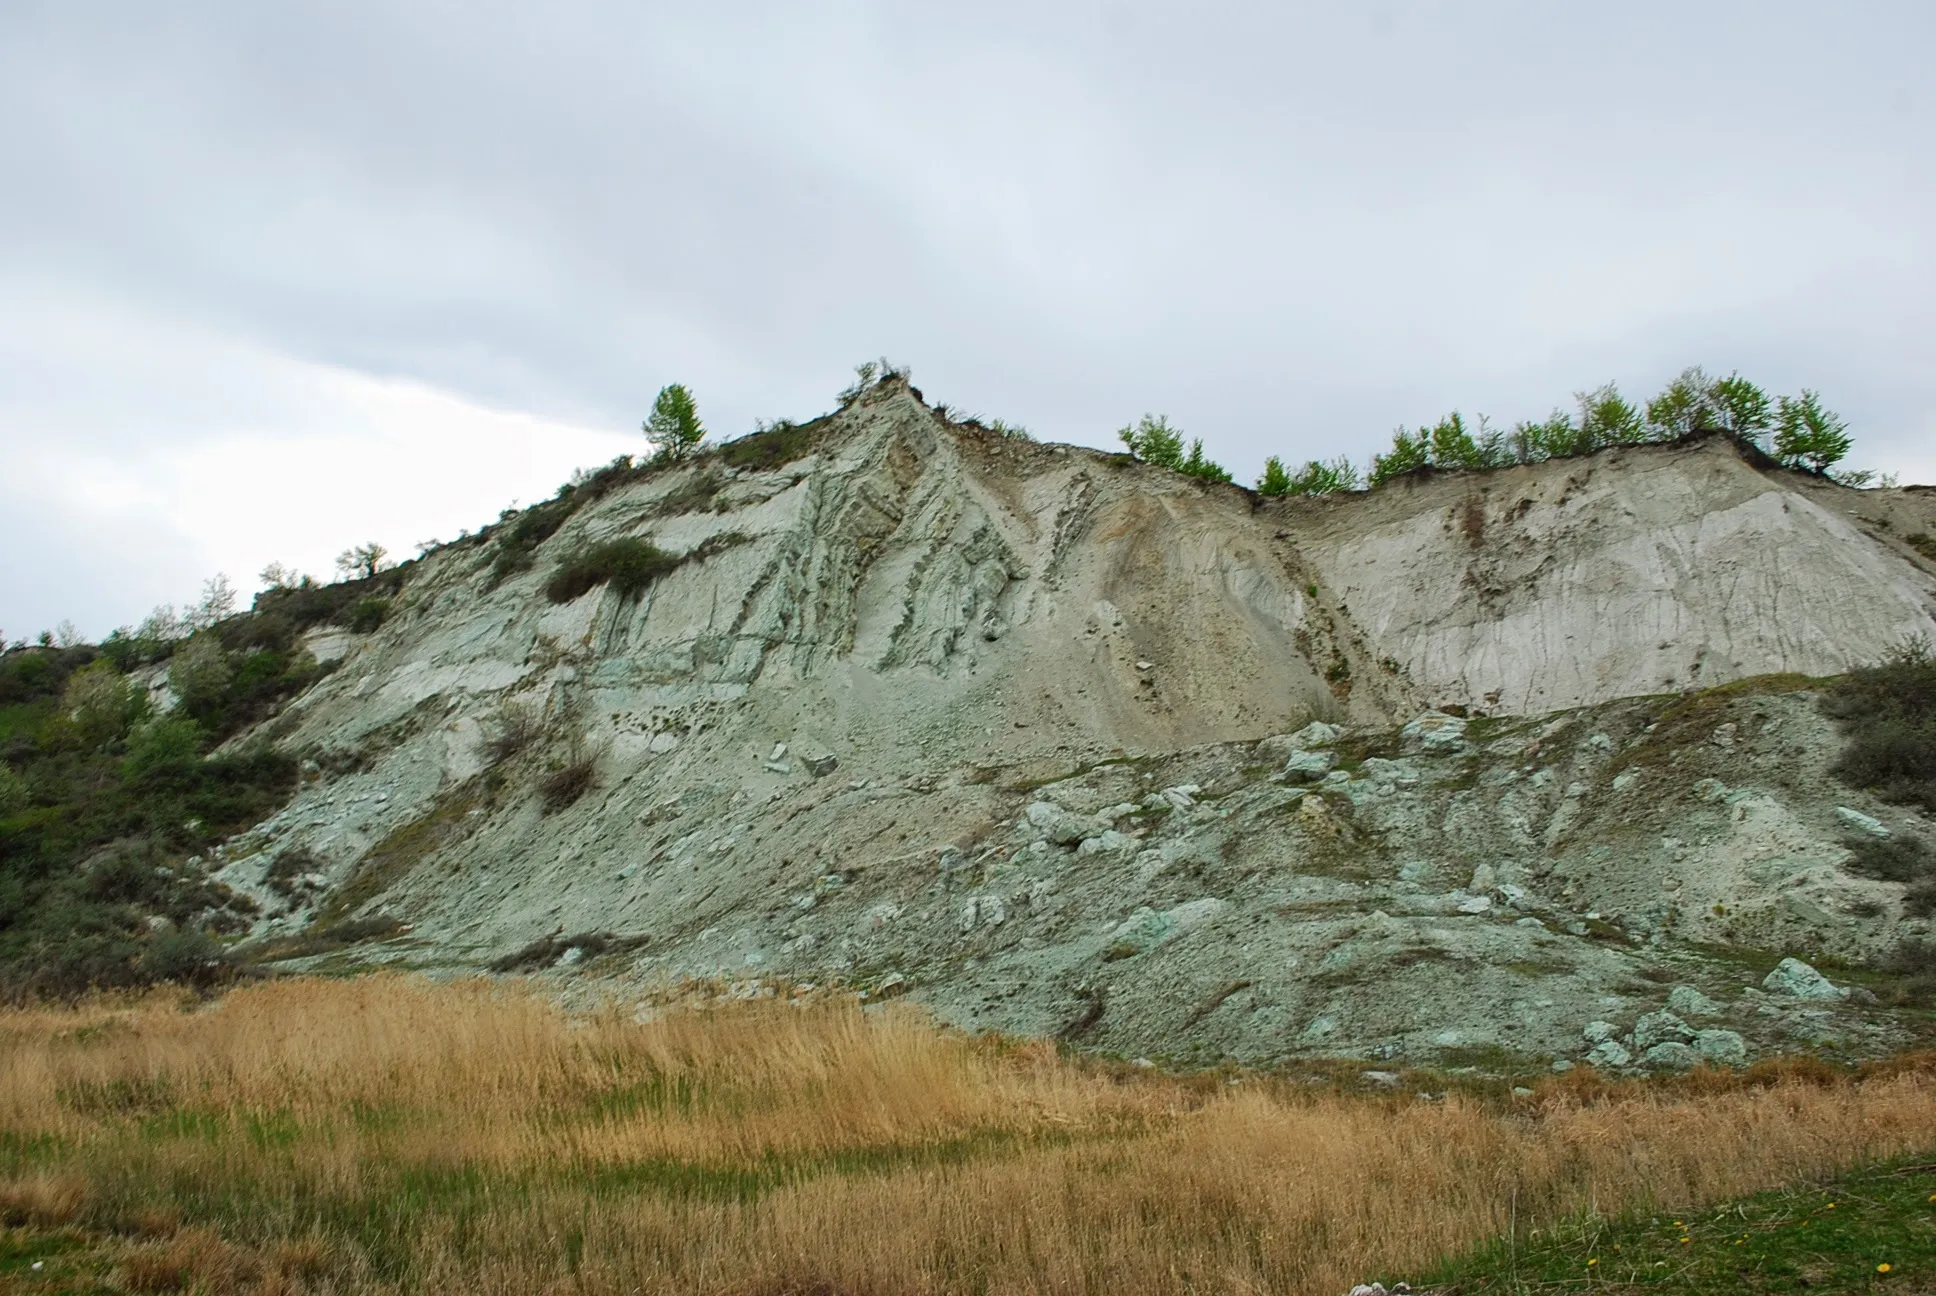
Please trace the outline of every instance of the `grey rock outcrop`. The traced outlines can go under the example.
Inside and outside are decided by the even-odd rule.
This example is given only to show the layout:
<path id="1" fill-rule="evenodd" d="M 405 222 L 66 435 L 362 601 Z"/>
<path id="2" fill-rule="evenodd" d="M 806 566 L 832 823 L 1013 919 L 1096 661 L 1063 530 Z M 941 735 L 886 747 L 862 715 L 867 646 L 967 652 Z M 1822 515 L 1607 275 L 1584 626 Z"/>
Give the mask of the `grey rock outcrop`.
<path id="1" fill-rule="evenodd" d="M 1667 1003 L 1667 1010 L 1682 1017 L 1712 1017 L 1720 1012 L 1720 1006 L 1697 988 L 1689 985 L 1676 985 L 1670 992 Z"/>
<path id="2" fill-rule="evenodd" d="M 1702 952 L 1716 945 L 1825 951 L 1856 961 L 1907 936 L 1899 884 L 1849 876 L 1830 773 L 1840 738 L 1808 692 L 1714 691 L 1690 714 L 1660 696 L 1776 672 L 1830 675 L 1935 624 L 1936 580 L 1890 537 L 1936 530 L 1936 496 L 1839 487 L 1771 469 L 1720 440 L 1627 449 L 1491 474 L 1423 474 L 1365 494 L 1274 502 L 1082 448 L 1017 443 L 944 418 L 895 381 L 824 420 L 663 471 L 620 473 L 413 563 L 390 618 L 375 632 L 332 640 L 337 666 L 242 743 L 273 740 L 306 761 L 295 799 L 221 855 L 220 879 L 261 904 L 261 939 L 385 910 L 413 924 L 408 944 L 371 939 L 334 957 L 466 973 L 554 931 L 611 931 L 627 940 L 548 976 L 632 984 L 776 982 L 909 994 L 960 1026 L 1049 1034 L 1168 1064 L 1315 1054 L 1443 1061 L 1448 1049 L 1578 1058 L 1581 1021 L 1635 1021 L 1657 1008 L 1661 972 L 1719 986 L 1734 970 Z M 1767 1051 L 1800 1025 L 1857 1050 L 1888 1045 L 1891 1019 L 1865 1003 L 1780 992 L 1768 1017 L 1729 1006 L 1746 1050 Z M 641 592 L 595 589 L 556 605 L 543 594 L 551 574 L 584 548 L 633 535 L 684 559 Z M 591 788 L 567 808 L 543 806 L 537 781 L 575 752 L 592 754 Z M 531 747 L 501 756 L 484 740 L 510 712 L 539 719 Z M 275 859 L 300 846 L 317 860 L 294 895 L 267 884 Z M 1601 1066 L 1633 1064 L 1618 1030 L 1588 1045 Z M 1682 1026 L 1718 1016 L 1670 998 Z M 521 549 L 528 519 L 553 529 Z"/>
<path id="3" fill-rule="evenodd" d="M 1786 957 L 1764 978 L 1762 985 L 1769 993 L 1813 1000 L 1836 1000 L 1846 997 L 1846 991 L 1837 987 L 1811 965 L 1792 957 Z"/>

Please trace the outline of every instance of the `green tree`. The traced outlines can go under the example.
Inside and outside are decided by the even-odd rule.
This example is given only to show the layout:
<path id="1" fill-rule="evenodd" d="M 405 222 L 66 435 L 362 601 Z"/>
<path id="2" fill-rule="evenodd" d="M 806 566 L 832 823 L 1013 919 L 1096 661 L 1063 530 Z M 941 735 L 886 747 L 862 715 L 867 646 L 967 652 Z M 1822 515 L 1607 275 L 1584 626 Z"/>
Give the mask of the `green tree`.
<path id="1" fill-rule="evenodd" d="M 1370 487 L 1375 488 L 1394 478 L 1430 466 L 1430 437 L 1424 430 L 1414 435 L 1401 426 L 1394 431 L 1392 447 L 1387 453 L 1374 455 L 1368 479 Z"/>
<path id="2" fill-rule="evenodd" d="M 1484 466 L 1478 445 L 1468 431 L 1462 415 L 1456 410 L 1442 419 L 1428 431 L 1420 434 L 1429 437 L 1429 457 L 1433 466 L 1447 468 L 1478 468 Z"/>
<path id="3" fill-rule="evenodd" d="M 65 735 L 83 750 L 98 750 L 117 742 L 145 712 L 147 700 L 144 692 L 105 659 L 100 659 L 70 675 L 62 691 L 60 713 Z"/>
<path id="4" fill-rule="evenodd" d="M 1758 386 L 1735 373 L 1713 384 L 1709 392 L 1721 426 L 1735 435 L 1759 445 L 1771 427 L 1771 400 Z"/>
<path id="5" fill-rule="evenodd" d="M 1145 413 L 1137 424 L 1119 429 L 1118 437 L 1137 460 L 1180 471 L 1185 461 L 1184 441 L 1180 431 L 1171 427 L 1165 417 Z"/>
<path id="6" fill-rule="evenodd" d="M 1570 415 L 1556 408 L 1544 422 L 1525 421 L 1515 426 L 1509 438 L 1518 462 L 1535 463 L 1549 459 L 1569 457 L 1584 453 L 1596 446 L 1590 432 L 1575 423 Z"/>
<path id="7" fill-rule="evenodd" d="M 1697 366 L 1686 369 L 1646 406 L 1647 421 L 1662 439 L 1677 439 L 1708 431 L 1726 430 L 1726 417 L 1716 392 L 1716 383 Z"/>
<path id="8" fill-rule="evenodd" d="M 1786 466 L 1821 475 L 1847 455 L 1852 444 L 1845 421 L 1822 406 L 1818 393 L 1805 389 L 1798 399 L 1784 396 L 1779 399 L 1774 420 L 1776 457 Z"/>
<path id="9" fill-rule="evenodd" d="M 1357 467 L 1346 456 L 1340 456 L 1330 461 L 1308 461 L 1291 480 L 1288 493 L 1295 495 L 1322 495 L 1358 489 L 1360 482 Z"/>
<path id="10" fill-rule="evenodd" d="M 186 714 L 199 718 L 220 710 L 233 674 L 218 638 L 209 632 L 194 636 L 176 650 L 170 661 L 169 682 Z"/>
<path id="11" fill-rule="evenodd" d="M 379 543 L 372 541 L 346 550 L 336 558 L 335 563 L 339 575 L 346 579 L 369 579 L 393 565 L 388 560 L 388 550 Z"/>
<path id="12" fill-rule="evenodd" d="M 1232 481 L 1232 474 L 1221 465 L 1211 460 L 1204 454 L 1202 440 L 1193 438 L 1188 454 L 1176 470 L 1185 475 L 1212 482 L 1228 483 Z"/>
<path id="13" fill-rule="evenodd" d="M 1291 478 L 1279 456 L 1272 455 L 1266 458 L 1263 472 L 1258 480 L 1256 488 L 1258 493 L 1265 497 L 1280 497 L 1290 492 Z"/>
<path id="14" fill-rule="evenodd" d="M 654 446 L 653 461 L 657 463 L 677 462 L 689 458 L 700 446 L 706 434 L 696 412 L 696 405 L 691 394 L 683 385 L 674 383 L 662 388 L 655 399 L 650 416 L 643 425 L 643 430 Z"/>
<path id="15" fill-rule="evenodd" d="M 1642 412 L 1621 396 L 1615 384 L 1608 383 L 1592 391 L 1575 393 L 1579 408 L 1578 428 L 1581 437 L 1596 445 L 1619 445 L 1640 443 L 1645 440 L 1647 433 L 1646 420 Z"/>

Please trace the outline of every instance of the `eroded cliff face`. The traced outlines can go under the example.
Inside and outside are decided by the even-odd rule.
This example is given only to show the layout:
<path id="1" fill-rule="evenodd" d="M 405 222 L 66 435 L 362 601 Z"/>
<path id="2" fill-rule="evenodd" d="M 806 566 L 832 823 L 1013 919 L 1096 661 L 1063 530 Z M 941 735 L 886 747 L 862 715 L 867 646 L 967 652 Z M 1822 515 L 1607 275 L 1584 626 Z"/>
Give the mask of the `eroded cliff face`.
<path id="1" fill-rule="evenodd" d="M 494 582 L 503 534 L 430 554 L 378 633 L 317 641 L 340 665 L 270 726 L 314 765 L 292 805 L 224 850 L 223 879 L 261 898 L 271 941 L 387 913 L 409 931 L 348 955 L 463 970 L 506 959 L 652 983 L 696 977 L 915 993 L 949 1018 L 1182 1057 L 1499 1048 L 1565 1054 L 1587 1019 L 1640 1012 L 1673 979 L 1738 991 L 1715 944 L 1860 956 L 1923 927 L 1901 912 L 1899 886 L 1848 879 L 1836 804 L 1916 827 L 1826 780 L 1835 738 L 1793 679 L 1738 717 L 1683 710 L 1682 691 L 1772 673 L 1835 674 L 1934 624 L 1936 577 L 1901 536 L 1936 530 L 1936 498 L 1917 492 L 1855 492 L 1755 466 L 1725 442 L 1626 451 L 1493 474 L 1431 477 L 1359 497 L 1268 502 L 1084 449 L 1016 443 L 942 419 L 893 382 L 797 437 L 807 453 L 769 468 L 712 459 L 628 481 L 576 510 L 522 572 Z M 630 535 L 691 559 L 632 598 L 603 587 L 557 606 L 541 590 L 566 556 Z M 1863 1049 L 1901 1042 L 1900 1022 L 1799 1018 L 1780 1005 L 1736 1030 L 1759 1048 L 1810 1030 Z M 550 807 L 540 793 L 551 770 L 588 760 L 590 789 Z M 527 745 L 491 743 L 520 714 L 539 721 Z M 295 886 L 269 877 L 289 857 L 310 870 Z M 1407 727 L 1429 705 L 1473 712 Z"/>

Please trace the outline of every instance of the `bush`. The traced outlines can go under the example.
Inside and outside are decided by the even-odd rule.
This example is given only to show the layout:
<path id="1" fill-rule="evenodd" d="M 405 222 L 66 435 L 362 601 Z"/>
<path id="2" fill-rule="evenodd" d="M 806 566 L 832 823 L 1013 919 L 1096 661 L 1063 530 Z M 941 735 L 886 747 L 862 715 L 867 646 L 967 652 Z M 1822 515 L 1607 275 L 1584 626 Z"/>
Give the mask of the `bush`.
<path id="1" fill-rule="evenodd" d="M 353 633 L 364 634 L 372 633 L 381 626 L 386 619 L 392 607 L 391 599 L 372 594 L 361 599 L 352 607 L 348 620 L 348 627 Z"/>
<path id="2" fill-rule="evenodd" d="M 546 596 L 554 603 L 570 602 L 599 585 L 608 585 L 625 598 L 640 593 L 658 578 L 678 568 L 683 560 L 658 548 L 642 538 L 625 538 L 596 546 L 573 557 L 558 569 L 546 586 Z"/>
<path id="3" fill-rule="evenodd" d="M 574 803 L 595 785 L 595 759 L 586 753 L 575 756 L 569 763 L 546 774 L 539 782 L 539 791 L 544 813 L 549 814 L 559 812 Z"/>
<path id="4" fill-rule="evenodd" d="M 1257 482 L 1256 489 L 1259 495 L 1268 498 L 1283 496 L 1289 491 L 1290 477 L 1282 461 L 1278 456 L 1273 455 L 1266 458 L 1263 472 Z"/>
<path id="5" fill-rule="evenodd" d="M 754 470 L 770 470 L 803 457 L 812 452 L 819 433 L 825 426 L 823 420 L 801 425 L 783 419 L 762 427 L 750 434 L 726 443 L 718 452 L 719 459 L 729 466 Z"/>
<path id="6" fill-rule="evenodd" d="M 1853 852 L 1853 857 L 1845 866 L 1849 872 L 1871 879 L 1896 882 L 1911 882 L 1936 872 L 1936 859 L 1925 842 L 1915 837 L 1896 835 L 1888 838 L 1860 837 L 1845 840 L 1844 845 Z"/>
<path id="7" fill-rule="evenodd" d="M 1182 433 L 1169 425 L 1166 418 L 1145 413 L 1137 425 L 1119 428 L 1118 436 L 1136 459 L 1199 479 L 1226 483 L 1232 480 L 1231 473 L 1205 456 L 1201 439 L 1192 440 L 1186 453 Z"/>
<path id="8" fill-rule="evenodd" d="M 1799 399 L 1780 397 L 1774 444 L 1776 457 L 1786 466 L 1822 475 L 1846 456 L 1852 444 L 1845 421 L 1821 406 L 1817 393 L 1804 389 Z"/>
<path id="9" fill-rule="evenodd" d="M 1360 482 L 1357 470 L 1348 458 L 1341 456 L 1330 461 L 1310 461 L 1288 482 L 1287 493 L 1293 495 L 1322 495 L 1359 489 Z"/>
<path id="10" fill-rule="evenodd" d="M 1936 663 L 1926 639 L 1907 640 L 1879 664 L 1849 673 L 1831 692 L 1823 705 L 1841 723 L 1849 742 L 1833 772 L 1848 784 L 1873 789 L 1883 799 L 1936 811 Z"/>
<path id="11" fill-rule="evenodd" d="M 496 765 L 511 759 L 537 741 L 543 734 L 542 722 L 534 706 L 516 703 L 506 703 L 500 708 L 495 729 L 483 746 L 490 764 Z"/>

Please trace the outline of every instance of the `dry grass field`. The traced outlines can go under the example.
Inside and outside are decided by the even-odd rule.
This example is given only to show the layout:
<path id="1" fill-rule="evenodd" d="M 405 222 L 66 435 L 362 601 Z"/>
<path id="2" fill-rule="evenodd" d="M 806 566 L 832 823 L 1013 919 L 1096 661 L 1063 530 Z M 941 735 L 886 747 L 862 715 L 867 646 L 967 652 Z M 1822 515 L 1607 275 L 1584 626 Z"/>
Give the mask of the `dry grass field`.
<path id="1" fill-rule="evenodd" d="M 1062 1056 L 1049 1044 L 964 1037 L 934 1028 L 914 1010 L 763 1001 L 639 1014 L 635 1004 L 581 1016 L 513 986 L 378 978 L 266 982 L 205 1004 L 166 997 L 0 1013 L 0 1290 L 49 1291 L 604 1293 L 1339 1293 L 1369 1276 L 1402 1277 L 1500 1234 L 1646 1206 L 1682 1210 L 1936 1146 L 1936 1060 L 1919 1057 L 1845 1076 L 1816 1065 L 1615 1086 L 1575 1072 L 1527 1098 L 1367 1096 L 1260 1076 L 1165 1077 Z"/>

